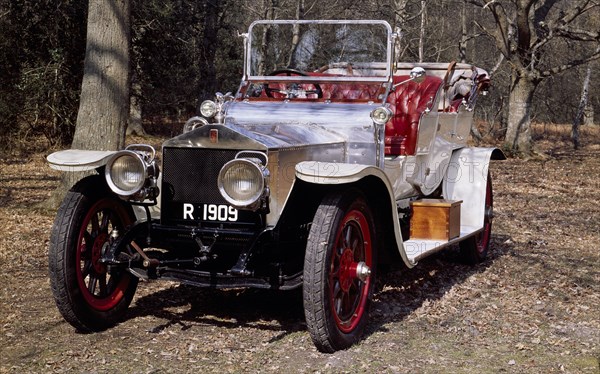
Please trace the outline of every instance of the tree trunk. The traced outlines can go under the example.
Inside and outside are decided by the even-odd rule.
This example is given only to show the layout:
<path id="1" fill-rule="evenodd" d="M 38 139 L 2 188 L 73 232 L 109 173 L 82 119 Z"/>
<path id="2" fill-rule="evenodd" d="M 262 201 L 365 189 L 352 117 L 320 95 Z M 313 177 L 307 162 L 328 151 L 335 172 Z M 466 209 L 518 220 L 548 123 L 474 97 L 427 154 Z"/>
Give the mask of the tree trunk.
<path id="1" fill-rule="evenodd" d="M 593 105 L 592 105 L 588 103 L 588 104 L 585 109 L 584 114 L 584 120 L 583 124 L 586 126 L 593 126 L 595 125 L 594 118 L 594 109 Z"/>
<path id="2" fill-rule="evenodd" d="M 459 44 L 459 59 L 461 63 L 466 63 L 466 56 L 467 46 L 466 46 L 468 38 L 467 37 L 467 30 L 466 7 L 466 2 L 464 2 L 462 6 L 461 13 L 461 38 Z"/>
<path id="3" fill-rule="evenodd" d="M 129 98 L 130 80 L 129 76 L 130 46 L 130 5 L 129 0 L 89 0 L 86 53 L 84 64 L 84 73 L 75 133 L 72 145 L 72 149 L 117 150 L 124 146 L 126 125 L 129 112 Z"/>
<path id="4" fill-rule="evenodd" d="M 394 50 L 394 63 L 400 62 L 402 58 L 403 52 L 402 54 L 403 48 L 402 43 L 405 43 L 403 34 L 406 30 L 406 26 L 409 15 L 407 10 L 408 0 L 393 0 L 394 8 L 394 31 L 399 35 L 399 40 L 395 43 Z"/>
<path id="5" fill-rule="evenodd" d="M 421 0 L 421 22 L 420 26 L 419 45 L 418 49 L 419 57 L 419 62 L 423 62 L 424 58 L 424 45 L 426 32 L 425 30 L 427 13 L 426 15 L 426 2 L 425 0 Z"/>
<path id="6" fill-rule="evenodd" d="M 583 122 L 584 113 L 588 102 L 588 96 L 591 74 L 591 67 L 588 65 L 585 78 L 583 83 L 581 96 L 580 101 L 576 115 L 572 124 L 572 137 L 573 145 L 575 150 L 579 149 L 580 145 L 580 139 L 579 128 Z"/>
<path id="7" fill-rule="evenodd" d="M 142 88 L 140 82 L 134 77 L 138 74 L 134 74 L 132 81 L 131 88 L 130 106 L 129 113 L 129 118 L 126 131 L 126 135 L 131 135 L 133 134 L 141 136 L 148 136 L 144 129 L 142 125 L 142 107 L 140 98 L 142 93 Z"/>
<path id="8" fill-rule="evenodd" d="M 89 150 L 117 150 L 123 148 L 125 141 L 125 134 L 129 111 L 129 101 L 130 79 L 129 75 L 130 55 L 130 0 L 90 0 L 88 7 L 87 40 L 80 100 L 75 132 L 71 148 Z M 60 185 L 47 202 L 49 206 L 56 207 L 72 185 L 88 173 L 65 172 Z"/>
<path id="9" fill-rule="evenodd" d="M 296 64 L 295 57 L 295 53 L 298 45 L 300 41 L 300 24 L 294 24 L 292 30 L 292 38 L 289 56 L 287 63 L 288 67 Z M 300 20 L 304 19 L 304 0 L 298 0 L 296 11 L 296 15 L 295 19 Z"/>
<path id="10" fill-rule="evenodd" d="M 530 155 L 532 151 L 532 140 L 530 128 L 531 124 L 531 110 L 533 95 L 537 86 L 536 83 L 524 77 L 517 76 L 515 72 L 509 96 L 508 112 L 508 122 L 505 141 L 504 148 L 510 152 L 526 156 Z"/>
<path id="11" fill-rule="evenodd" d="M 202 42 L 200 46 L 200 54 L 199 69 L 200 73 L 199 102 L 200 103 L 207 99 L 213 99 L 218 87 L 216 68 L 215 64 L 217 49 L 219 42 L 218 36 L 219 22 L 219 15 L 223 1 L 207 1 L 204 5 L 203 33 Z"/>

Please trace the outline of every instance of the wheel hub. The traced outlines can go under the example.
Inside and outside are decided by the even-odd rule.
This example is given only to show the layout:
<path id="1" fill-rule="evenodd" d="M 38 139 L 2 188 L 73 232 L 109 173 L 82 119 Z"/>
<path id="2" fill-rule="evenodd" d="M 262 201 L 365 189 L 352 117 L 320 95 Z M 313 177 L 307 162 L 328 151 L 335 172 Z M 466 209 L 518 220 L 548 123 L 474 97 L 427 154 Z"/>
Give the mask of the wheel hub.
<path id="1" fill-rule="evenodd" d="M 339 280 L 341 289 L 345 292 L 348 292 L 354 280 L 358 279 L 364 282 L 367 280 L 371 273 L 370 269 L 365 262 L 354 262 L 354 258 L 353 251 L 349 249 L 345 249 L 340 259 L 340 263 Z"/>
<path id="2" fill-rule="evenodd" d="M 485 211 L 484 215 L 487 220 L 492 220 L 494 217 L 493 207 L 489 206 L 488 205 L 485 209 Z"/>
<path id="3" fill-rule="evenodd" d="M 105 244 L 108 240 L 108 234 L 104 233 L 100 233 L 96 238 L 93 245 L 92 250 L 92 256 L 91 260 L 94 271 L 98 274 L 101 274 L 107 271 L 105 265 L 100 262 L 100 260 L 102 257 L 103 251 Z"/>
<path id="4" fill-rule="evenodd" d="M 356 273 L 356 264 L 353 263 L 353 254 L 350 249 L 346 249 L 342 255 L 340 259 L 340 288 L 346 293 L 349 289 L 355 276 L 352 275 Z"/>
<path id="5" fill-rule="evenodd" d="M 357 265 L 356 270 L 356 274 L 357 278 L 361 280 L 362 282 L 366 282 L 368 278 L 371 274 L 371 269 L 367 266 L 365 262 L 359 262 Z"/>

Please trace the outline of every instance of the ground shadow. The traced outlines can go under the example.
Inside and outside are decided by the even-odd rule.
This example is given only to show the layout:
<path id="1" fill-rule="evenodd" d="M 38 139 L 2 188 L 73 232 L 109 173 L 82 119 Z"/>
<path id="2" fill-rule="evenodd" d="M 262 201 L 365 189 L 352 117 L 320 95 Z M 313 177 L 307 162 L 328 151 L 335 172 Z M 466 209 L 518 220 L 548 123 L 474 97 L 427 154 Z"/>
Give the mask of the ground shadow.
<path id="1" fill-rule="evenodd" d="M 288 291 L 277 291 L 249 289 L 215 290 L 183 285 L 175 285 L 169 288 L 138 298 L 125 318 L 130 319 L 147 316 L 153 316 L 167 321 L 155 327 L 150 331 L 156 333 L 178 324 L 183 331 L 197 325 L 208 325 L 229 328 L 236 328 L 242 326 L 281 332 L 270 341 L 278 341 L 287 335 L 306 329 L 302 305 L 302 290 Z M 489 256 L 485 262 L 472 266 L 461 263 L 457 249 L 453 248 L 441 252 L 422 261 L 413 269 L 397 266 L 380 275 L 378 285 L 379 291 L 375 294 L 370 322 L 366 332 L 367 336 L 377 331 L 386 331 L 385 324 L 404 319 L 427 301 L 433 301 L 439 299 L 455 285 L 461 283 L 474 274 L 485 271 L 498 258 L 511 252 L 512 245 L 507 236 L 494 235 L 492 241 Z"/>
<path id="2" fill-rule="evenodd" d="M 483 262 L 476 265 L 465 264 L 461 257 L 457 245 L 422 260 L 413 269 L 401 268 L 393 268 L 380 277 L 379 292 L 375 293 L 371 316 L 371 321 L 366 335 L 369 335 L 377 331 L 387 331 L 386 325 L 390 322 L 401 321 L 423 305 L 426 301 L 431 302 L 441 299 L 451 288 L 462 283 L 475 274 L 482 273 L 488 268 L 499 258 L 512 253 L 514 245 L 507 235 L 493 235 L 487 259 Z"/>
<path id="3" fill-rule="evenodd" d="M 169 288 L 137 299 L 134 306 L 130 310 L 126 318 L 130 319 L 150 315 L 168 321 L 155 327 L 150 331 L 157 333 L 173 325 L 180 325 L 182 330 L 186 330 L 195 325 L 208 325 L 228 328 L 249 327 L 282 332 L 271 341 L 279 340 L 288 334 L 306 329 L 303 315 L 301 290 L 283 291 L 252 289 L 234 289 L 224 290 L 208 289 L 185 285 L 175 285 Z"/>

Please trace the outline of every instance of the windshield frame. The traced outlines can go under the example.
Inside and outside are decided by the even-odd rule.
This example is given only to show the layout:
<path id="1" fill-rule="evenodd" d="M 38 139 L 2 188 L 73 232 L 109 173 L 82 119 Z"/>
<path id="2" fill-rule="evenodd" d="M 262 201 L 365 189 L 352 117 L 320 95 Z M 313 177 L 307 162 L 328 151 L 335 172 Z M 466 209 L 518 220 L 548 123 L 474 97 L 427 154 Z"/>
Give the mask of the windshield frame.
<path id="1" fill-rule="evenodd" d="M 244 52 L 244 80 L 252 82 L 256 81 L 267 82 L 271 81 L 284 82 L 288 81 L 293 82 L 300 80 L 304 82 L 349 82 L 347 81 L 369 83 L 390 82 L 392 75 L 393 54 L 394 46 L 394 34 L 391 27 L 387 21 L 379 20 L 257 20 L 250 25 L 245 39 Z M 350 25 L 356 24 L 361 25 L 382 25 L 386 30 L 387 37 L 386 44 L 387 48 L 385 65 L 381 76 L 283 76 L 259 75 L 250 75 L 252 59 L 251 52 L 253 28 L 258 25 L 296 25 L 294 24 L 307 25 L 313 24 Z"/>

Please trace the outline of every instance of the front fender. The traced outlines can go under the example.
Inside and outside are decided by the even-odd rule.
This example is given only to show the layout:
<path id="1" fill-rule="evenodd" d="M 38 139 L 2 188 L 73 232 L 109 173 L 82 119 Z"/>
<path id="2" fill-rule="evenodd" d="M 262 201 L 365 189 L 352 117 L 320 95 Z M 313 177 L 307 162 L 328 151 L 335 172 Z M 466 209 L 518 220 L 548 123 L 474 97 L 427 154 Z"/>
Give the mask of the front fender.
<path id="1" fill-rule="evenodd" d="M 297 178 L 309 183 L 322 184 L 342 184 L 355 182 L 367 176 L 372 175 L 376 176 L 383 181 L 391 192 L 391 184 L 384 172 L 380 169 L 371 165 L 352 164 L 309 161 L 305 161 L 297 164 L 295 168 Z"/>
<path id="2" fill-rule="evenodd" d="M 51 168 L 56 170 L 73 172 L 94 170 L 105 165 L 110 157 L 118 151 L 75 150 L 74 148 L 69 150 L 66 150 L 55 152 L 46 157 Z"/>
<path id="3" fill-rule="evenodd" d="M 393 191 L 393 187 L 385 172 L 376 166 L 368 165 L 333 163 L 306 161 L 296 165 L 296 178 L 305 182 L 316 185 L 343 185 L 353 184 L 358 185 L 377 208 L 384 207 L 388 209 L 375 209 L 373 213 L 377 216 L 382 226 L 384 234 L 391 243 L 385 247 L 390 247 L 393 241 L 404 263 L 409 267 L 415 266 L 409 260 L 404 248 L 397 207 Z"/>

